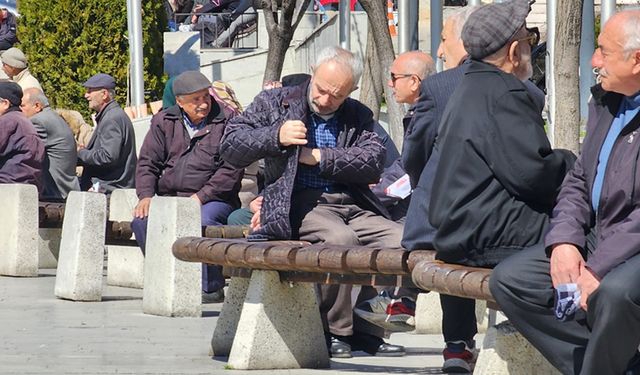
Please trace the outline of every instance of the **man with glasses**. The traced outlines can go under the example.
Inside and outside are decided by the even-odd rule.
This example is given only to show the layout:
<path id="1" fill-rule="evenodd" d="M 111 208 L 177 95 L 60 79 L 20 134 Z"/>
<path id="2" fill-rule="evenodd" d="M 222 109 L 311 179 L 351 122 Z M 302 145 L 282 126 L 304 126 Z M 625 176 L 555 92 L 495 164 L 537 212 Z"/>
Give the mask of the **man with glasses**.
<path id="1" fill-rule="evenodd" d="M 100 73 L 88 79 L 83 85 L 86 90 L 84 97 L 88 102 L 90 109 L 96 112 L 95 120 L 96 124 L 93 135 L 87 145 L 78 145 L 78 164 L 84 167 L 80 182 L 81 190 L 87 190 L 110 193 L 117 188 L 134 188 L 135 170 L 137 160 L 136 156 L 134 132 L 132 122 L 115 100 L 115 79 L 108 74 Z"/>
<path id="2" fill-rule="evenodd" d="M 470 59 L 465 73 L 448 103 L 442 117 L 434 147 L 439 156 L 430 199 L 429 220 L 436 230 L 433 243 L 438 259 L 448 263 L 491 268 L 509 256 L 541 242 L 557 191 L 566 173 L 571 167 L 575 158 L 569 150 L 552 150 L 546 135 L 540 109 L 523 83 L 531 76 L 531 45 L 536 42 L 535 34 L 525 28 L 530 4 L 525 0 L 512 1 L 481 6 L 471 14 L 462 31 L 462 41 Z M 446 372 L 469 371 L 474 360 L 473 347 L 476 332 L 475 300 L 451 297 L 443 301 L 443 331 L 447 345 L 444 351 Z"/>

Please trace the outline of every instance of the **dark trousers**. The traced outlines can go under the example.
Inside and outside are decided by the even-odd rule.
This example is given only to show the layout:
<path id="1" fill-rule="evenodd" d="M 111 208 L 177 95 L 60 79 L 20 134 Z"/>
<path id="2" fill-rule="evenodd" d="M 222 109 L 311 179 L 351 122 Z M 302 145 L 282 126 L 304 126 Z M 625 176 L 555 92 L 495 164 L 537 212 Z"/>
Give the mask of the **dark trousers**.
<path id="1" fill-rule="evenodd" d="M 201 225 L 205 226 L 214 225 L 225 225 L 228 216 L 233 211 L 233 207 L 227 203 L 216 201 L 212 201 L 201 205 Z M 206 293 L 212 293 L 224 287 L 225 283 L 221 266 L 213 265 L 203 264 L 202 271 L 202 290 Z M 132 230 L 134 232 L 136 240 L 144 255 L 146 248 L 148 218 L 145 217 L 144 219 L 134 218 L 131 224 Z"/>
<path id="2" fill-rule="evenodd" d="M 579 309 L 574 320 L 563 322 L 556 319 L 553 312 L 554 294 L 550 274 L 550 263 L 542 245 L 526 250 L 508 258 L 494 269 L 490 281 L 490 289 L 502 309 L 515 327 L 557 368 L 564 374 L 603 375 L 618 375 L 623 373 L 637 350 L 640 340 L 640 255 L 636 255 L 612 270 L 602 279 L 600 285 L 588 300 L 588 312 Z"/>

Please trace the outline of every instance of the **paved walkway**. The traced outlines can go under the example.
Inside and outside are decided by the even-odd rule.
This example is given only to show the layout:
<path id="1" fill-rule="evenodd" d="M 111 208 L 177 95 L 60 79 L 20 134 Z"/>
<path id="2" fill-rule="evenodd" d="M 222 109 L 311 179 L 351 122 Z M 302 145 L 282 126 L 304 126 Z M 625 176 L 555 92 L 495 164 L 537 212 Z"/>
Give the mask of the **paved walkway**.
<path id="1" fill-rule="evenodd" d="M 0 277 L 0 374 L 228 374 L 233 375 L 323 374 L 440 374 L 442 342 L 438 335 L 395 334 L 389 339 L 392 343 L 405 345 L 409 353 L 405 358 L 383 358 L 359 355 L 351 359 L 332 360 L 330 370 L 238 371 L 225 370 L 225 358 L 211 358 L 207 355 L 210 341 L 222 304 L 204 305 L 203 318 L 167 318 L 141 314 L 142 296 L 141 290 L 105 286 L 102 302 L 76 302 L 61 300 L 54 297 L 55 270 L 42 270 L 39 278 L 20 278 Z"/>

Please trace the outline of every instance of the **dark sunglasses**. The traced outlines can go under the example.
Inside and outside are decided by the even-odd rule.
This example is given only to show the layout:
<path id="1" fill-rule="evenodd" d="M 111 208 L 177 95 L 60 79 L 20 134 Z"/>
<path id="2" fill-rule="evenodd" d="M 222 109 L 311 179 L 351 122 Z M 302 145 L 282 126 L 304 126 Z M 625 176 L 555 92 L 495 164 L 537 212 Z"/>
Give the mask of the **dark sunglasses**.
<path id="1" fill-rule="evenodd" d="M 421 79 L 421 78 L 414 74 L 396 74 L 392 72 L 390 74 L 390 79 L 393 84 L 395 84 L 398 79 L 405 78 L 409 77 L 416 76 L 416 77 L 420 83 Z"/>

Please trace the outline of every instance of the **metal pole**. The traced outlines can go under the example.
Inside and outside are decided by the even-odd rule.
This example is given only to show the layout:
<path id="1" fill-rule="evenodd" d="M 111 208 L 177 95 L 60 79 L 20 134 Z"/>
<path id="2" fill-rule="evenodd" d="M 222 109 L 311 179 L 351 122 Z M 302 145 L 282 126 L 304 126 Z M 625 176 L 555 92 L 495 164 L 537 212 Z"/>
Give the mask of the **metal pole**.
<path id="1" fill-rule="evenodd" d="M 430 49 L 431 47 L 431 55 L 434 61 L 438 61 L 438 71 L 442 70 L 442 61 L 438 60 L 437 53 L 440 41 L 442 31 L 443 19 L 443 4 L 442 0 L 430 0 L 431 7 L 430 12 L 431 22 L 430 27 L 431 37 Z"/>
<path id="2" fill-rule="evenodd" d="M 402 53 L 406 52 L 410 50 L 411 27 L 410 20 L 410 4 L 411 0 L 398 0 L 398 24 L 399 28 L 398 39 L 398 52 Z"/>
<path id="3" fill-rule="evenodd" d="M 347 50 L 350 50 L 350 0 L 340 0 L 339 7 L 339 23 L 340 45 L 341 47 Z"/>
<path id="4" fill-rule="evenodd" d="M 410 10 L 410 19 L 409 21 L 411 29 L 410 36 L 411 34 L 410 45 L 410 50 L 419 50 L 419 1 L 411 1 L 410 4 L 411 5 Z"/>
<path id="5" fill-rule="evenodd" d="M 468 6 L 473 6 L 482 5 L 482 1 L 480 0 L 468 0 L 467 2 Z"/>
<path id="6" fill-rule="evenodd" d="M 139 116 L 138 110 L 141 105 L 145 103 L 144 98 L 143 58 L 142 39 L 142 27 L 141 0 L 127 0 L 127 11 L 129 20 L 128 24 L 129 28 L 128 32 L 129 36 L 130 61 L 131 83 L 131 104 L 134 106 L 136 114 Z"/>
<path id="7" fill-rule="evenodd" d="M 616 12 L 616 0 L 602 0 L 601 5 L 601 25 L 604 26 L 604 25 L 609 18 Z"/>
<path id="8" fill-rule="evenodd" d="M 546 82 L 548 111 L 547 115 L 548 127 L 547 133 L 551 145 L 554 146 L 555 114 L 555 86 L 553 62 L 554 54 L 556 19 L 556 0 L 547 0 L 547 29 L 546 68 Z"/>
<path id="9" fill-rule="evenodd" d="M 583 6 L 580 54 L 580 107 L 581 123 L 584 123 L 588 114 L 588 102 L 590 95 L 590 87 L 595 84 L 595 78 L 592 71 L 591 60 L 594 51 L 595 37 L 595 19 L 594 0 L 584 0 Z"/>

